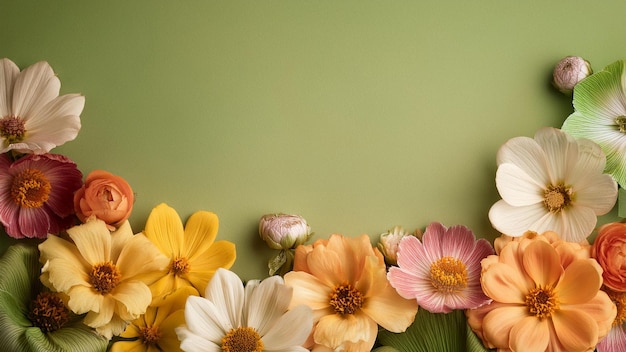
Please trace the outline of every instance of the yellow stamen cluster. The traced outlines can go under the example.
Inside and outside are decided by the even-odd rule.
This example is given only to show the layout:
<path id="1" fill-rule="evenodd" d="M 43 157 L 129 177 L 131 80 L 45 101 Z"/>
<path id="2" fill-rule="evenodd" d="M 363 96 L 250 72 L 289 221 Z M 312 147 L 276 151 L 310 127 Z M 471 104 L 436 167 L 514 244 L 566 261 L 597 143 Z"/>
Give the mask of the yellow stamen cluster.
<path id="1" fill-rule="evenodd" d="M 221 350 L 224 352 L 262 352 L 264 347 L 261 337 L 255 329 L 248 327 L 238 327 L 230 330 L 222 339 L 222 343 Z"/>
<path id="2" fill-rule="evenodd" d="M 114 264 L 111 262 L 105 262 L 94 265 L 92 268 L 92 272 L 90 274 L 90 282 L 95 290 L 101 294 L 105 294 L 111 292 L 117 285 L 121 279 L 121 274 Z"/>
<path id="3" fill-rule="evenodd" d="M 346 314 L 354 314 L 361 308 L 364 302 L 364 298 L 360 291 L 359 291 L 350 284 L 343 284 L 336 287 L 330 297 L 329 303 L 336 313 L 343 315 Z"/>
<path id="4" fill-rule="evenodd" d="M 69 320 L 69 311 L 59 296 L 50 292 L 41 292 L 31 303 L 31 305 L 28 317 L 35 327 L 39 327 L 44 332 L 52 332 L 61 329 Z"/>
<path id="5" fill-rule="evenodd" d="M 621 115 L 617 117 L 616 117 L 614 121 L 618 127 L 620 132 L 625 133 L 626 133 L 626 116 L 621 116 Z"/>
<path id="6" fill-rule="evenodd" d="M 445 256 L 432 263 L 430 269 L 431 283 L 436 290 L 443 293 L 453 293 L 458 292 L 467 287 L 468 281 L 467 270 L 465 264 L 457 258 Z"/>
<path id="7" fill-rule="evenodd" d="M 572 189 L 561 184 L 556 186 L 550 184 L 544 191 L 544 205 L 549 211 L 553 213 L 557 213 L 571 204 L 572 200 L 571 198 L 572 194 Z"/>
<path id="8" fill-rule="evenodd" d="M 51 189 L 51 184 L 45 176 L 43 172 L 37 169 L 27 169 L 15 175 L 11 187 L 11 197 L 16 204 L 24 208 L 36 208 L 40 207 L 48 200 Z"/>
<path id="9" fill-rule="evenodd" d="M 159 326 L 150 326 L 148 327 L 142 327 L 140 330 L 140 337 L 144 345 L 154 345 L 158 342 L 161 337 L 161 333 L 158 327 Z"/>
<path id="10" fill-rule="evenodd" d="M 604 290 L 615 305 L 617 309 L 617 313 L 616 317 L 613 322 L 613 326 L 620 326 L 626 323 L 626 293 L 622 292 L 616 292 L 605 288 Z"/>
<path id="11" fill-rule="evenodd" d="M 529 310 L 530 314 L 535 315 L 538 319 L 548 318 L 556 311 L 559 309 L 559 301 L 556 292 L 550 287 L 537 287 L 530 290 L 525 299 L 525 303 Z"/>
<path id="12" fill-rule="evenodd" d="M 190 271 L 190 266 L 186 258 L 182 257 L 178 257 L 173 260 L 171 264 L 170 269 L 175 275 L 180 276 L 186 274 Z"/>
<path id="13" fill-rule="evenodd" d="M 0 136 L 5 138 L 4 144 L 8 146 L 8 145 L 22 141 L 26 132 L 24 122 L 21 118 L 14 116 L 8 116 L 0 119 Z"/>

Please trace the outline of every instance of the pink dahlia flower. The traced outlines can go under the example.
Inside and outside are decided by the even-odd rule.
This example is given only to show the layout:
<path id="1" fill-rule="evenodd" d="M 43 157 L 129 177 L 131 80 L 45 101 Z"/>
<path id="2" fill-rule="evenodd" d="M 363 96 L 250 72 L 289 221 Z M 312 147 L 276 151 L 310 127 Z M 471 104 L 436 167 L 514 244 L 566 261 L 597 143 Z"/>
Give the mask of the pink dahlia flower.
<path id="1" fill-rule="evenodd" d="M 13 162 L 6 154 L 1 154 L 0 159 L 0 219 L 8 235 L 14 238 L 46 238 L 49 233 L 58 233 L 72 226 L 74 222 L 73 193 L 82 186 L 82 175 L 74 162 L 64 156 L 55 154 L 29 154 Z"/>

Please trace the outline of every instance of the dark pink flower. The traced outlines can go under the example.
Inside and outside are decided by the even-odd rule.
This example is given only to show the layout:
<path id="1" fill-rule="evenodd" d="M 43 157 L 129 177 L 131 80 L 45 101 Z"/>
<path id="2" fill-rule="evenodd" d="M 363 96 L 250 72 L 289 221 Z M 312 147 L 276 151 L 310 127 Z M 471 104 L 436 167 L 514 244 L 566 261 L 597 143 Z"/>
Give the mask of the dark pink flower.
<path id="1" fill-rule="evenodd" d="M 14 238 L 46 238 L 49 233 L 58 233 L 68 228 L 74 224 L 74 213 L 73 198 L 74 192 L 82 186 L 82 174 L 78 169 L 75 163 L 65 156 L 54 154 L 27 155 L 13 162 L 6 154 L 1 154 L 0 159 L 0 219 L 8 235 Z"/>

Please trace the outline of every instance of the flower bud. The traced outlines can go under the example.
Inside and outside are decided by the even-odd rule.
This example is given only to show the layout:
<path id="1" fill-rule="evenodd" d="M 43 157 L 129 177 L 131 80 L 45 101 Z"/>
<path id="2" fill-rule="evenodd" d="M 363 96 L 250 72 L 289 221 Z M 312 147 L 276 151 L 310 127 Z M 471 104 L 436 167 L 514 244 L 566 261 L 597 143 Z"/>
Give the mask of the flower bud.
<path id="1" fill-rule="evenodd" d="M 553 84 L 560 92 L 567 94 L 571 94 L 576 84 L 588 76 L 592 74 L 592 71 L 590 63 L 582 57 L 574 56 L 568 56 L 559 61 L 553 72 Z"/>
<path id="2" fill-rule="evenodd" d="M 261 238 L 273 249 L 292 249 L 305 242 L 310 238 L 312 234 L 309 226 L 304 218 L 298 215 L 292 215 L 280 213 L 278 214 L 268 214 L 261 217 L 259 225 L 259 233 Z"/>
<path id="3" fill-rule="evenodd" d="M 381 234 L 377 246 L 383 255 L 387 264 L 392 265 L 397 265 L 397 258 L 398 246 L 403 237 L 418 235 L 418 233 L 409 233 L 404 230 L 401 226 L 397 226 L 392 229 L 386 232 Z"/>
<path id="4" fill-rule="evenodd" d="M 116 228 L 129 218 L 133 207 L 134 199 L 134 194 L 130 186 L 123 178 L 101 170 L 93 170 L 87 177 L 84 185 L 74 195 L 74 208 L 79 219 L 84 223 L 92 216 L 105 222 L 110 229 Z"/>

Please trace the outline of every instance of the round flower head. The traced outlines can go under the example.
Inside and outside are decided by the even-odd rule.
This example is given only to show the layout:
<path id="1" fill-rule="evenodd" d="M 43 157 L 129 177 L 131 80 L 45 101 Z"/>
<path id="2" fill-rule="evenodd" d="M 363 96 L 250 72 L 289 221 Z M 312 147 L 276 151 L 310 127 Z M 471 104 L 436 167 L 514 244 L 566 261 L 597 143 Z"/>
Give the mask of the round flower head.
<path id="1" fill-rule="evenodd" d="M 90 216 L 94 216 L 99 219 L 104 221 L 113 230 L 118 226 L 128 219 L 132 211 L 134 200 L 134 194 L 129 184 L 121 177 L 102 170 L 94 170 L 87 175 L 85 183 L 74 195 L 74 205 L 78 218 L 84 223 Z"/>
<path id="2" fill-rule="evenodd" d="M 268 245 L 271 249 L 289 249 L 294 248 L 308 240 L 312 235 L 311 230 L 305 219 L 298 215 L 281 214 L 269 214 L 262 216 L 259 222 L 259 235 Z"/>
<path id="3" fill-rule="evenodd" d="M 97 352 L 106 350 L 108 340 L 94 333 L 92 329 L 83 324 L 81 316 L 71 314 L 65 305 L 62 295 L 49 292 L 43 288 L 39 281 L 41 266 L 38 261 L 39 254 L 36 247 L 19 243 L 9 247 L 0 260 L 0 350 L 15 352 L 48 351 L 74 351 Z"/>
<path id="4" fill-rule="evenodd" d="M 515 351 L 590 351 L 609 331 L 616 315 L 616 307 L 606 293 L 600 290 L 602 284 L 601 267 L 589 255 L 582 257 L 580 247 L 567 245 L 564 241 L 541 235 L 530 235 L 517 241 L 510 241 L 503 247 L 498 255 L 492 255 L 482 260 L 481 283 L 484 293 L 493 300 L 490 304 L 466 311 L 470 327 L 483 341 L 486 347 Z"/>
<path id="5" fill-rule="evenodd" d="M 560 92 L 567 94 L 571 94 L 576 84 L 593 73 L 592 71 L 590 63 L 582 57 L 574 56 L 567 56 L 558 62 L 553 72 L 553 84 Z"/>
<path id="6" fill-rule="evenodd" d="M 604 285 L 615 291 L 622 292 L 626 292 L 626 224 L 616 222 L 603 225 L 599 230 L 592 247 L 591 254 L 598 262 L 603 270 Z"/>
<path id="7" fill-rule="evenodd" d="M 482 291 L 480 283 L 481 260 L 494 252 L 488 241 L 484 239 L 477 240 L 471 230 L 463 226 L 454 226 L 448 229 L 439 223 L 432 223 L 427 228 L 423 235 L 421 243 L 417 237 L 410 236 L 403 238 L 399 245 L 398 256 L 398 267 L 390 267 L 388 275 L 389 281 L 402 297 L 409 299 L 416 299 L 418 304 L 425 309 L 433 313 L 448 313 L 455 309 L 465 309 L 478 307 L 491 301 Z"/>
<path id="8" fill-rule="evenodd" d="M 493 205 L 489 212 L 489 218 L 494 228 L 503 233 L 512 236 L 520 236 L 528 230 L 538 232 L 553 231 L 559 233 L 566 241 L 579 242 L 589 236 L 597 223 L 597 216 L 605 214 L 613 208 L 617 198 L 617 185 L 611 176 L 603 173 L 605 162 L 604 154 L 598 145 L 586 139 L 576 140 L 567 134 L 555 128 L 543 128 L 538 131 L 533 139 L 526 137 L 517 137 L 510 140 L 501 147 L 497 156 L 498 167 L 496 175 L 496 185 L 502 199 Z"/>
<path id="9" fill-rule="evenodd" d="M 82 184 L 82 175 L 74 162 L 64 156 L 55 154 L 27 155 L 14 162 L 5 154 L 0 154 L 0 220 L 5 227 L 7 234 L 15 238 L 44 238 L 50 233 L 59 233 L 71 226 L 74 222 L 73 194 Z"/>
<path id="10" fill-rule="evenodd" d="M 231 271 L 219 268 L 207 287 L 204 297 L 190 296 L 187 300 L 184 313 L 186 325 L 176 329 L 181 345 L 181 349 L 185 351 L 259 352 L 266 351 L 282 351 L 307 352 L 308 350 L 301 346 L 307 338 L 312 328 L 313 320 L 311 309 L 303 305 L 288 309 L 292 293 L 292 289 L 284 285 L 283 280 L 280 276 L 272 276 L 261 281 L 251 280 L 244 286 L 240 278 Z"/>
<path id="11" fill-rule="evenodd" d="M 143 281 L 146 276 L 165 267 L 168 261 L 143 234 L 134 235 L 127 221 L 111 234 L 102 220 L 94 220 L 67 230 L 72 242 L 53 235 L 49 236 L 39 247 L 41 253 L 40 262 L 44 264 L 40 280 L 51 290 L 69 295 L 68 307 L 77 314 L 87 313 L 84 320 L 85 324 L 94 328 L 102 335 L 108 338 L 121 333 L 129 322 L 135 319 L 145 312 L 152 298 L 148 283 Z"/>
<path id="12" fill-rule="evenodd" d="M 38 62 L 20 72 L 19 68 L 9 59 L 0 59 L 0 154 L 12 150 L 21 153 L 32 153 L 39 154 L 48 152 L 53 148 L 76 138 L 81 126 L 79 116 L 83 109 L 85 101 L 84 97 L 78 94 L 70 94 L 59 96 L 60 82 L 47 62 Z"/>
<path id="13" fill-rule="evenodd" d="M 333 350 L 370 351 L 376 339 L 379 325 L 390 332 L 402 332 L 413 322 L 418 307 L 416 301 L 402 298 L 389 283 L 386 276 L 386 267 L 383 256 L 377 249 L 373 248 L 367 235 L 354 238 L 349 238 L 335 234 L 327 240 L 318 240 L 312 245 L 303 245 L 296 248 L 294 269 L 285 275 L 285 282 L 295 290 L 291 305 L 307 304 L 313 309 L 316 320 L 313 336 L 314 343 Z"/>
<path id="14" fill-rule="evenodd" d="M 620 60 L 593 74 L 575 86 L 573 98 L 574 112 L 564 122 L 562 130 L 575 137 L 587 138 L 600 145 L 606 156 L 606 172 L 614 176 L 621 187 L 626 186 L 626 72 L 626 61 Z"/>

